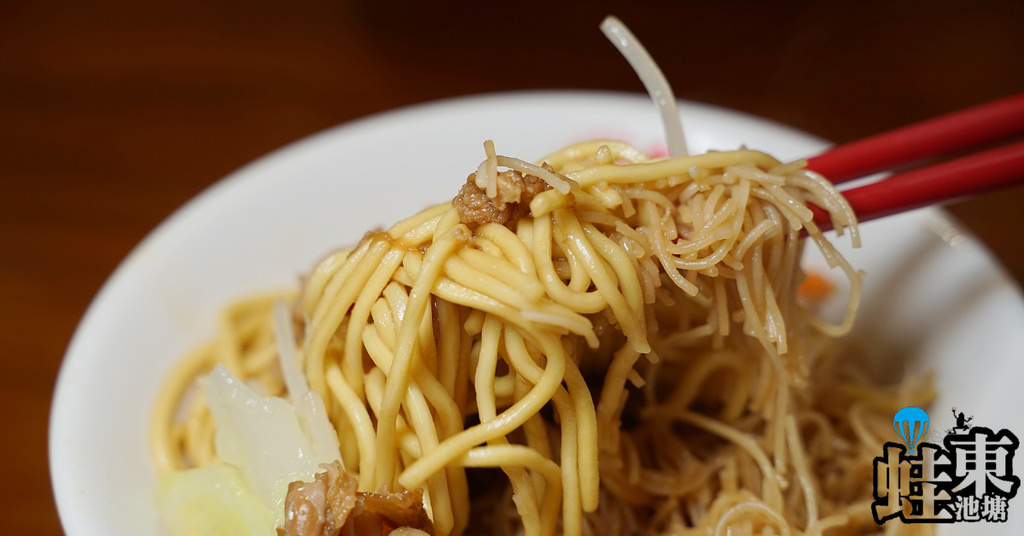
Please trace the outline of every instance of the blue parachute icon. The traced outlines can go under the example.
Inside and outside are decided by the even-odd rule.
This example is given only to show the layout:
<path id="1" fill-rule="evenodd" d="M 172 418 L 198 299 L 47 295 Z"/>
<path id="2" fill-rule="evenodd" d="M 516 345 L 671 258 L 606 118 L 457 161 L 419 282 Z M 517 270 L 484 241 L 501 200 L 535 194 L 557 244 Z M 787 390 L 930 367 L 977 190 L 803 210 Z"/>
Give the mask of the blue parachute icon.
<path id="1" fill-rule="evenodd" d="M 927 434 L 929 427 L 929 415 L 922 409 L 917 407 L 909 406 L 901 409 L 894 415 L 893 425 L 896 432 L 902 437 L 904 444 L 908 447 L 910 455 L 915 455 L 917 446 L 923 437 Z"/>

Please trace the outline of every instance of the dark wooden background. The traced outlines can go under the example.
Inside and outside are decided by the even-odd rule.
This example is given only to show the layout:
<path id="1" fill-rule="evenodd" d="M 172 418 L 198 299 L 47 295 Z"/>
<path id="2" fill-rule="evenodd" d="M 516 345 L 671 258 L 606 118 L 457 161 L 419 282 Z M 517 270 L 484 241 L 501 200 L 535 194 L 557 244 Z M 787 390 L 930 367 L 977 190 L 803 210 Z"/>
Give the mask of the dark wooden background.
<path id="1" fill-rule="evenodd" d="M 845 141 L 1024 90 L 1024 1 L 968 2 L 865 0 L 854 2 L 773 2 L 749 0 L 682 2 L 637 0 L 561 6 L 507 2 L 417 3 L 405 0 L 296 2 L 178 0 L 166 2 L 0 1 L 0 334 L 0 531 L 11 534 L 60 534 L 48 476 L 45 441 L 50 399 L 62 354 L 89 301 L 116 265 L 153 227 L 199 191 L 246 162 L 295 139 L 351 119 L 411 103 L 472 93 L 534 88 L 594 88 L 639 91 L 641 86 L 596 28 L 605 14 L 617 13 L 647 44 L 681 97 L 718 104 L 781 121 L 832 140 Z M 986 243 L 1018 282 L 1024 281 L 1024 248 L 1018 234 L 1024 221 L 1024 187 L 953 205 L 951 210 Z"/>

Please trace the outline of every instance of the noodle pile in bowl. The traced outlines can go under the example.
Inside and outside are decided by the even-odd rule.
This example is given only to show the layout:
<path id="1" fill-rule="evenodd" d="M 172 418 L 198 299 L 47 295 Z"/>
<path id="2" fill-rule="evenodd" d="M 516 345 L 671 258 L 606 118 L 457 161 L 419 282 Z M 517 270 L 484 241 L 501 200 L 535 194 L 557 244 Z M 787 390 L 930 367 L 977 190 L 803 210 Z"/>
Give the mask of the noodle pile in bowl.
<path id="1" fill-rule="evenodd" d="M 495 154 L 493 146 L 454 202 L 434 206 L 323 260 L 289 301 L 301 367 L 337 433 L 340 465 L 359 493 L 420 492 L 434 534 L 736 534 L 859 534 L 879 531 L 870 516 L 872 458 L 879 453 L 892 413 L 905 405 L 925 405 L 933 393 L 925 382 L 906 381 L 891 388 L 878 387 L 834 339 L 851 329 L 862 277 L 843 260 L 814 225 L 808 202 L 826 209 L 836 229 L 857 241 L 855 218 L 845 201 L 826 180 L 803 169 L 802 162 L 784 164 L 763 153 L 746 150 L 653 160 L 624 143 L 601 141 L 570 146 L 534 164 Z M 221 463 L 216 425 L 202 394 L 190 388 L 217 363 L 264 394 L 288 396 L 277 355 L 272 296 L 240 302 L 224 314 L 218 338 L 186 359 L 162 391 L 153 428 L 154 454 L 164 474 Z M 847 314 L 837 326 L 818 320 L 799 299 L 800 259 L 807 239 L 851 279 Z M 923 527 L 892 524 L 886 529 L 914 531 Z"/>

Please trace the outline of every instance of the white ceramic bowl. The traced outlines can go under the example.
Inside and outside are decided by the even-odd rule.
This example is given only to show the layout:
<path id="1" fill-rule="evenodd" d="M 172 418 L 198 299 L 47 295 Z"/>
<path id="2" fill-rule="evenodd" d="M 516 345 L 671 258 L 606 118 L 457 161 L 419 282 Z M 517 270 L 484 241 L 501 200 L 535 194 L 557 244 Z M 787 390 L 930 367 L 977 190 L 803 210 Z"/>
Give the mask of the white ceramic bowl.
<path id="1" fill-rule="evenodd" d="M 117 269 L 94 300 L 70 344 L 59 377 L 52 412 L 49 443 L 52 479 L 62 523 L 68 534 L 114 536 L 160 533 L 152 501 L 157 481 L 147 448 L 147 427 L 155 391 L 175 362 L 194 346 L 212 336 L 216 313 L 232 300 L 257 291 L 291 286 L 327 252 L 355 241 L 369 228 L 384 226 L 430 204 L 451 198 L 483 156 L 482 141 L 493 138 L 499 153 L 535 160 L 571 142 L 595 138 L 623 138 L 646 150 L 662 146 L 662 128 L 652 105 L 644 96 L 593 92 L 533 92 L 455 99 L 393 111 L 333 128 L 277 151 L 239 170 L 183 207 L 147 237 Z M 856 252 L 843 247 L 854 265 L 869 272 L 858 331 L 878 351 L 936 371 L 941 396 L 933 413 L 933 430 L 951 428 L 951 405 L 975 415 L 975 424 L 1024 432 L 1024 417 L 1015 408 L 1024 398 L 1017 382 L 1024 374 L 1024 302 L 1018 291 L 984 249 L 938 210 L 923 210 L 863 225 L 864 247 Z M 681 103 L 691 150 L 734 149 L 742 144 L 787 159 L 816 154 L 826 142 L 784 126 L 703 104 Z M 1024 509 L 1011 500 L 1008 524 L 953 526 L 1007 534 L 1024 532 Z"/>

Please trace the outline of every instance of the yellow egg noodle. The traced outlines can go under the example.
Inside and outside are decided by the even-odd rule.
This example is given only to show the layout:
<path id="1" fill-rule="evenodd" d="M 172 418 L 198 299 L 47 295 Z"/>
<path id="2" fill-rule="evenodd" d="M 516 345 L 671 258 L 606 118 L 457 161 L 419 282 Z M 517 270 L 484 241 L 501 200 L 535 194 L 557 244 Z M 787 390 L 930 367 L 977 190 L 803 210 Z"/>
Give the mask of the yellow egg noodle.
<path id="1" fill-rule="evenodd" d="M 357 479 L 359 491 L 421 489 L 436 534 L 488 533 L 495 534 L 855 534 L 880 532 L 870 516 L 872 459 L 889 431 L 889 417 L 903 405 L 924 405 L 933 394 L 926 381 L 909 381 L 881 388 L 833 338 L 850 330 L 857 307 L 861 278 L 814 225 L 808 202 L 827 209 L 838 232 L 859 241 L 853 212 L 834 187 L 796 162 L 786 164 L 758 151 L 744 150 L 655 159 L 622 142 L 596 141 L 570 146 L 534 164 L 498 155 L 491 144 L 470 182 L 494 200 L 511 172 L 544 180 L 543 188 L 506 222 L 466 222 L 453 202 L 433 206 L 324 259 L 289 299 L 298 336 L 299 358 L 311 389 L 321 396 L 339 440 L 342 466 Z M 216 338 L 184 360 L 160 392 L 151 434 L 155 459 L 164 473 L 218 463 L 214 422 L 195 383 L 218 363 L 265 394 L 284 395 L 271 316 L 274 295 L 242 301 L 224 312 Z M 835 326 L 819 320 L 802 305 L 797 292 L 803 246 L 809 239 L 850 281 L 847 315 Z M 885 532 L 916 533 L 930 528 L 890 523 Z"/>

